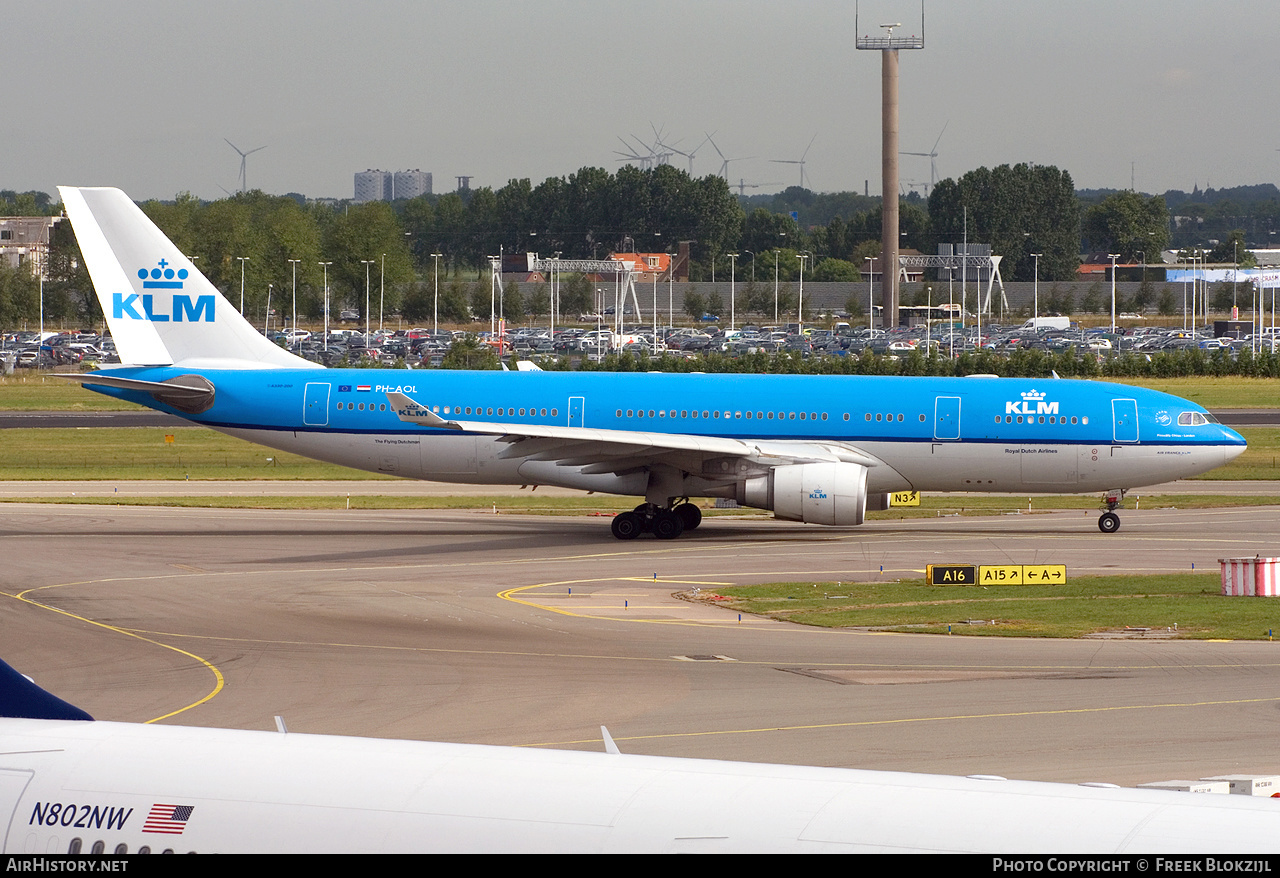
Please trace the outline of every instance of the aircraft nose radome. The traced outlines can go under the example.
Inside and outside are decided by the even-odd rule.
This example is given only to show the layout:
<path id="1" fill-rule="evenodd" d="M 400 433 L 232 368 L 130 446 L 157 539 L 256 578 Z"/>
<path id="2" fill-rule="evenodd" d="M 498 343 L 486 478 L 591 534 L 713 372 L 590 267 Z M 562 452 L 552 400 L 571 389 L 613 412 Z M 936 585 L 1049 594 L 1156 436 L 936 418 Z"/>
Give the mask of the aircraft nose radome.
<path id="1" fill-rule="evenodd" d="M 1223 428 L 1224 438 L 1224 463 L 1228 463 L 1243 454 L 1247 447 L 1247 442 L 1240 434 L 1235 431 L 1228 428 Z"/>

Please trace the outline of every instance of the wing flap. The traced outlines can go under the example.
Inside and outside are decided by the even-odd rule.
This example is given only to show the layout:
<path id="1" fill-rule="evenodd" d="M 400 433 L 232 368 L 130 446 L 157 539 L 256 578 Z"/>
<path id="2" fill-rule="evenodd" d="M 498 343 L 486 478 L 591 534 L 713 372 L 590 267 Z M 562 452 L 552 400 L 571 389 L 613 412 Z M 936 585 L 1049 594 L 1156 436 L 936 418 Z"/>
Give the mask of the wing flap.
<path id="1" fill-rule="evenodd" d="M 703 462 L 715 458 L 736 458 L 750 460 L 765 467 L 824 461 L 840 461 L 878 467 L 882 462 L 855 447 L 841 443 L 764 441 L 692 434 L 618 430 L 538 424 L 502 423 L 447 419 L 404 394 L 392 391 L 385 395 L 402 421 L 436 429 L 490 435 L 510 444 L 499 457 L 555 462 L 563 466 L 579 466 L 589 473 L 621 473 L 659 462 L 691 471 L 701 470 Z"/>
<path id="2" fill-rule="evenodd" d="M 398 417 L 403 421 L 440 429 L 486 434 L 517 440 L 527 438 L 540 438 L 580 443 L 589 442 L 626 447 L 635 450 L 652 449 L 692 451 L 704 455 L 746 456 L 754 453 L 754 446 L 740 440 L 721 437 L 562 426 L 541 424 L 520 424 L 454 420 L 447 420 L 403 394 L 395 391 L 387 393 L 388 400 L 395 407 Z"/>

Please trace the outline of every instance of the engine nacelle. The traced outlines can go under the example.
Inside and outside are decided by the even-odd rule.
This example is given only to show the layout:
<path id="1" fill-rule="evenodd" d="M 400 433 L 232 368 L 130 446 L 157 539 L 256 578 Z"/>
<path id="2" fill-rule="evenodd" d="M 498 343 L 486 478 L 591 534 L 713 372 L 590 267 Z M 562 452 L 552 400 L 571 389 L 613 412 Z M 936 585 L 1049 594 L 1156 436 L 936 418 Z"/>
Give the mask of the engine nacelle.
<path id="1" fill-rule="evenodd" d="M 826 525 L 860 525 L 864 521 L 867 498 L 867 468 L 859 464 L 840 462 L 823 462 L 775 467 L 765 475 L 747 480 L 739 485 L 737 501 L 745 506 L 773 510 L 776 518 Z"/>

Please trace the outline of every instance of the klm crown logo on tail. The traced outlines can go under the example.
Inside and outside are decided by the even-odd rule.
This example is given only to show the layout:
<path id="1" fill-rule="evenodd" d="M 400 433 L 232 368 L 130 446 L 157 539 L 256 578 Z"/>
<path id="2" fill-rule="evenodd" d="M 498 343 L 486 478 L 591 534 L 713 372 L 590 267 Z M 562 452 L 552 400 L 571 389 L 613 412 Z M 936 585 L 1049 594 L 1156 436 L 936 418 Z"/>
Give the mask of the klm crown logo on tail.
<path id="1" fill-rule="evenodd" d="M 144 281 L 143 289 L 181 289 L 188 274 L 187 269 L 180 269 L 175 273 L 166 260 L 162 259 L 158 263 L 159 267 L 151 269 L 149 273 L 145 268 L 138 270 L 138 277 Z M 174 281 L 175 276 L 179 279 Z"/>
<path id="2" fill-rule="evenodd" d="M 168 309 L 164 307 L 164 294 L 159 295 L 159 304 L 154 293 L 132 293 L 127 296 L 117 292 L 112 295 L 113 318 L 143 320 L 153 322 L 215 322 L 215 297 L 211 295 L 192 296 L 176 293 L 171 295 Z M 158 267 L 150 269 L 140 268 L 137 273 L 144 290 L 181 290 L 189 273 L 185 268 L 174 270 L 166 260 L 162 259 L 157 262 Z"/>

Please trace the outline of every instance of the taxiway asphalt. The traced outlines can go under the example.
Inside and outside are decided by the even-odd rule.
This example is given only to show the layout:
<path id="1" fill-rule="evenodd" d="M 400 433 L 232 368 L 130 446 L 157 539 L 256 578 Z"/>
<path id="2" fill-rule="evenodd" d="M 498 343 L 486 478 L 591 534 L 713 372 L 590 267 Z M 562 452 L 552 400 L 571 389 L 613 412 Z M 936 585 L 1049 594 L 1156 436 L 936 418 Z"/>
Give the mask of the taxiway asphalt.
<path id="1" fill-rule="evenodd" d="M 866 524 L 861 528 L 829 529 L 765 520 L 718 519 L 677 541 L 614 541 L 603 518 L 511 516 L 464 511 L 267 511 L 9 504 L 1 506 L 0 656 L 54 692 L 103 719 L 269 729 L 281 714 L 291 731 L 599 749 L 602 723 L 627 752 L 1068 781 L 1138 782 L 1229 773 L 1280 773 L 1274 741 L 1280 714 L 1280 643 L 1131 640 L 1053 640 L 875 634 L 814 629 L 744 617 L 675 595 L 728 583 L 916 577 L 927 562 L 1067 563 L 1070 572 L 1217 570 L 1217 558 L 1279 554 L 1280 508 L 1124 511 L 1119 534 L 1099 535 L 1094 511 Z"/>

